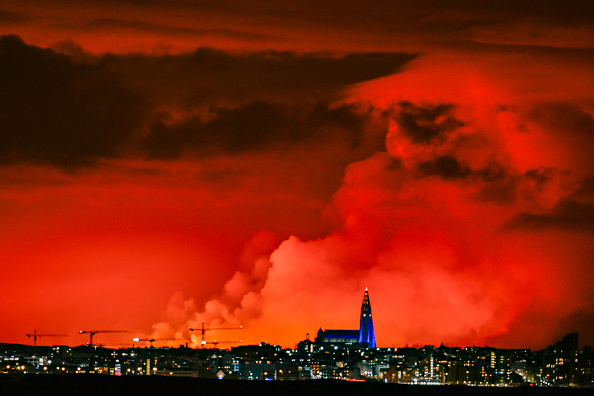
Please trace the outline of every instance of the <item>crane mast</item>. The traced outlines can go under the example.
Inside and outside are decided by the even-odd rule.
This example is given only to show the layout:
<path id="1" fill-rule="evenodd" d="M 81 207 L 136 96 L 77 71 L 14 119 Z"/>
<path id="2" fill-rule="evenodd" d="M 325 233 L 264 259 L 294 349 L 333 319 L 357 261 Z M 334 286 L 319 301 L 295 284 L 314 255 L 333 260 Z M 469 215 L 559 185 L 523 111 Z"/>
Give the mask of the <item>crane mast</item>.
<path id="1" fill-rule="evenodd" d="M 185 341 L 183 340 L 179 340 L 175 338 L 133 338 L 133 342 L 149 342 L 150 348 L 153 348 L 153 342 L 158 341 L 174 341 L 176 340 L 181 341 Z"/>
<path id="2" fill-rule="evenodd" d="M 201 333 L 201 346 L 204 347 L 207 343 L 205 339 L 205 335 L 206 331 L 219 330 L 236 330 L 244 328 L 242 327 L 244 326 L 234 327 L 205 327 L 205 323 L 203 320 L 201 328 L 189 328 L 190 331 L 200 331 Z"/>
<path id="3" fill-rule="evenodd" d="M 31 334 L 27 334 L 25 335 L 29 338 L 33 338 L 34 343 L 34 347 L 36 347 L 37 339 L 39 337 L 47 337 L 49 336 L 56 337 L 68 336 L 65 334 L 56 334 L 42 333 L 38 333 L 37 330 L 33 330 L 35 331 Z"/>
<path id="4" fill-rule="evenodd" d="M 121 333 L 128 332 L 128 330 L 82 330 L 78 332 L 80 333 L 78 334 L 89 334 L 89 341 L 88 346 L 91 347 L 93 346 L 93 336 L 100 333 Z"/>

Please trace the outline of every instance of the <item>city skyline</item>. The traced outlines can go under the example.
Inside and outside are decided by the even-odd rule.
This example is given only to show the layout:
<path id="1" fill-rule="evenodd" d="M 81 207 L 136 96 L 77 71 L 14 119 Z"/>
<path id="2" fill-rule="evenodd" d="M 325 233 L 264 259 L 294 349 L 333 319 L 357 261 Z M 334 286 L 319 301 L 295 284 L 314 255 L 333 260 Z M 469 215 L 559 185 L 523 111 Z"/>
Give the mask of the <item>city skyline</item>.
<path id="1" fill-rule="evenodd" d="M 327 379 L 419 385 L 454 385 L 490 387 L 548 387 L 591 388 L 594 384 L 593 368 L 594 354 L 591 347 L 578 348 L 578 333 L 571 333 L 539 352 L 528 349 L 505 349 L 489 347 L 455 347 L 426 345 L 417 347 L 387 348 L 370 347 L 368 342 L 358 342 L 357 336 L 349 337 L 350 330 L 320 330 L 314 341 L 307 337 L 291 349 L 266 343 L 236 346 L 227 349 L 209 348 L 192 349 L 182 344 L 177 347 L 131 347 L 105 348 L 94 345 L 74 347 L 55 345 L 51 347 L 37 347 L 0 343 L 0 374 L 24 375 L 31 374 L 99 374 L 115 376 L 158 376 L 242 380 L 277 380 L 286 381 Z M 70 375 L 61 386 L 67 386 L 74 378 Z M 318 386 L 310 382 L 308 389 Z M 340 385 L 334 382 L 333 389 Z M 93 381 L 99 381 L 95 375 Z"/>
<path id="2" fill-rule="evenodd" d="M 220 5 L 201 1 L 24 1 L 0 5 L 0 282 L 5 300 L 0 306 L 0 342 L 25 343 L 34 332 L 69 335 L 62 342 L 79 346 L 92 330 L 127 330 L 131 333 L 97 334 L 97 340 L 186 339 L 194 347 L 202 343 L 201 327 L 243 329 L 206 334 L 206 340 L 288 345 L 321 328 L 356 329 L 362 290 L 368 287 L 374 298 L 373 321 L 376 345 L 479 345 L 541 349 L 569 333 L 578 333 L 584 345 L 594 345 L 594 78 L 594 3 L 587 1 L 518 2 L 458 1 L 451 4 L 430 0 L 374 3 L 291 1 L 277 3 L 235 0 Z"/>

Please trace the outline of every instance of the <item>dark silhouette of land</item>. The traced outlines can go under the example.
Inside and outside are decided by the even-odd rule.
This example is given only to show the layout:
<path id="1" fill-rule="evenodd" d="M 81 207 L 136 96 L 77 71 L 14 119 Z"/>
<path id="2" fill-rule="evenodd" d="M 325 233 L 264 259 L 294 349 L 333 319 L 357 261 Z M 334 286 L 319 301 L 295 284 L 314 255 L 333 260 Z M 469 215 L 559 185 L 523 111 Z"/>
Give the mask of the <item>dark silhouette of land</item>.
<path id="1" fill-rule="evenodd" d="M 256 381 L 218 380 L 156 376 L 128 376 L 120 377 L 104 375 L 83 374 L 59 375 L 44 375 L 27 374 L 23 375 L 0 375 L 0 396 L 16 395 L 45 394 L 50 393 L 72 395 L 192 395 L 208 394 L 220 396 L 231 395 L 271 395 L 328 396 L 332 395 L 351 396 L 372 395 L 376 396 L 389 395 L 493 395 L 533 395 L 537 396 L 590 395 L 594 393 L 592 388 L 554 388 L 525 387 L 509 388 L 451 386 L 446 385 L 436 386 L 404 385 L 375 382 L 357 383 L 338 380 L 274 381 Z"/>

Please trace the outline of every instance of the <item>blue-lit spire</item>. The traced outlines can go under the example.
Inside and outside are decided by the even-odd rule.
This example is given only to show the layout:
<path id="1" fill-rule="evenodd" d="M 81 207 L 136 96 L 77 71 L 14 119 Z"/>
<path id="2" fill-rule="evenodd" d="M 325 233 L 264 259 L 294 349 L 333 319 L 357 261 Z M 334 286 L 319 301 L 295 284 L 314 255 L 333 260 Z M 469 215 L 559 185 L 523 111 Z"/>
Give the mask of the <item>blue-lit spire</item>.
<path id="1" fill-rule="evenodd" d="M 359 335 L 359 343 L 368 343 L 370 348 L 375 348 L 376 346 L 374 329 L 371 311 L 371 307 L 369 297 L 368 290 L 366 287 L 364 294 L 363 300 L 361 308 L 360 326 Z"/>

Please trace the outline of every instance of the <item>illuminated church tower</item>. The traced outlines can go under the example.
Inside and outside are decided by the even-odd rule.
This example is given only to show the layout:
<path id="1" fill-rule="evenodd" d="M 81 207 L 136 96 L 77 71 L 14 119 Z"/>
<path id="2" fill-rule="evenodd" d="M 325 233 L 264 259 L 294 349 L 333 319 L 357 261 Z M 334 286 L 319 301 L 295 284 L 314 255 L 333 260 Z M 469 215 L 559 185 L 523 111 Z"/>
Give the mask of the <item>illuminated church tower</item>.
<path id="1" fill-rule="evenodd" d="M 376 346 L 374 329 L 371 311 L 371 307 L 368 293 L 368 289 L 366 287 L 361 308 L 360 324 L 359 335 L 359 343 L 368 343 L 370 348 L 375 348 Z"/>

